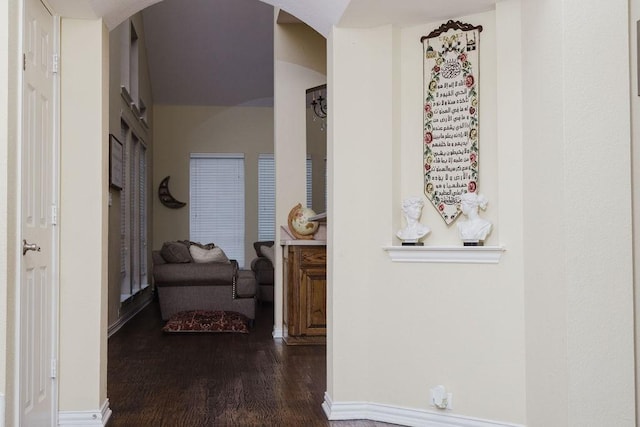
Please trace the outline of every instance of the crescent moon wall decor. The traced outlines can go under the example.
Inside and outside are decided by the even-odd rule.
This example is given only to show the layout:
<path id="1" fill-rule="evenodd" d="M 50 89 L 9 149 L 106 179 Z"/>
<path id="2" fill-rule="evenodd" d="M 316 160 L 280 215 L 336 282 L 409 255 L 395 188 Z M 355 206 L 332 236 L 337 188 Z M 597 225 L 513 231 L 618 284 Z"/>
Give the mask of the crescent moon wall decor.
<path id="1" fill-rule="evenodd" d="M 168 187 L 168 183 L 171 176 L 166 176 L 161 182 L 158 189 L 158 196 L 160 200 L 163 205 L 169 208 L 176 209 L 186 206 L 186 202 L 181 202 L 175 199 L 171 194 Z"/>

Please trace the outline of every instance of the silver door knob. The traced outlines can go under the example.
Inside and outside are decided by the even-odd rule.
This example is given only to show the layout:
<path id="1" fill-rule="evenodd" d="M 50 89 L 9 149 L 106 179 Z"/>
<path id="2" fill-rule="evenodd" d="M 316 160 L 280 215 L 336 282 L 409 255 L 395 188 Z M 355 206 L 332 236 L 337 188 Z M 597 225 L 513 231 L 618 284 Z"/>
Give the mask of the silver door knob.
<path id="1" fill-rule="evenodd" d="M 27 243 L 27 242 L 24 238 L 23 240 L 23 256 L 29 251 L 35 251 L 40 252 L 41 250 L 41 248 L 34 243 L 33 244 Z"/>

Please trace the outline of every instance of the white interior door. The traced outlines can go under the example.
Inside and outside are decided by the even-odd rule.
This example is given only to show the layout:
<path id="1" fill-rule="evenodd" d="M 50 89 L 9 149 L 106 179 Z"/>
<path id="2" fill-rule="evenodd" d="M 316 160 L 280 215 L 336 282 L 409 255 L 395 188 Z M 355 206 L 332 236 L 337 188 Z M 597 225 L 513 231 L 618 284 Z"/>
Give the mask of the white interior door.
<path id="1" fill-rule="evenodd" d="M 25 0 L 24 53 L 22 131 L 21 222 L 23 245 L 21 256 L 19 354 L 19 382 L 20 426 L 54 426 L 57 422 L 55 377 L 57 332 L 56 313 L 56 279 L 54 233 L 55 212 L 54 199 L 55 192 L 54 99 L 54 20 L 47 8 L 38 0 Z"/>

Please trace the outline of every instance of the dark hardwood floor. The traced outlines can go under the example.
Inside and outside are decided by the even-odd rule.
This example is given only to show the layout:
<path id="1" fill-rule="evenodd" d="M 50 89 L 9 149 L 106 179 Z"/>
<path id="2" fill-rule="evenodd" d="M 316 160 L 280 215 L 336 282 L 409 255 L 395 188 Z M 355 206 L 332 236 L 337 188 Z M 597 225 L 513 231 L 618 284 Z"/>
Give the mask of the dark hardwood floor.
<path id="1" fill-rule="evenodd" d="M 328 422 L 321 407 L 326 386 L 326 346 L 289 346 L 271 337 L 272 329 L 273 305 L 259 306 L 254 327 L 249 334 L 166 334 L 161 331 L 163 323 L 155 300 L 108 340 L 108 396 L 113 413 L 108 425 L 112 427 L 181 426 L 189 427 L 206 426 L 332 426 L 348 427 L 389 426 L 392 424 L 369 421 L 352 421 Z"/>

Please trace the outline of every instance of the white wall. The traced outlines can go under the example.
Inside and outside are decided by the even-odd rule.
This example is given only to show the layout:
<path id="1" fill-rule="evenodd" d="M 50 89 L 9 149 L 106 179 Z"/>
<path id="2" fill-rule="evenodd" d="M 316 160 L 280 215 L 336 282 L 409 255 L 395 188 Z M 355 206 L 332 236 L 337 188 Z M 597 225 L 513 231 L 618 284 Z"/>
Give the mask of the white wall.
<path id="1" fill-rule="evenodd" d="M 443 383 L 456 396 L 454 413 L 493 420 L 543 425 L 629 425 L 634 418 L 631 235 L 627 22 L 626 1 L 611 4 L 586 6 L 578 1 L 528 3 L 521 12 L 519 1 L 499 1 L 494 12 L 460 18 L 464 21 L 485 26 L 481 38 L 481 191 L 489 196 L 491 210 L 484 214 L 496 227 L 487 244 L 503 244 L 507 250 L 497 266 L 413 264 L 392 264 L 380 248 L 393 242 L 393 232 L 401 225 L 396 210 L 402 197 L 421 193 L 421 173 L 410 165 L 420 155 L 421 64 L 417 40 L 434 27 L 429 25 L 413 28 L 333 29 L 329 78 L 333 111 L 330 153 L 334 168 L 329 212 L 333 219 L 329 249 L 330 332 L 328 389 L 333 402 L 365 401 L 427 409 L 428 388 Z M 456 240 L 455 231 L 440 224 L 426 206 L 423 220 L 433 228 L 427 244 L 453 244 Z M 591 65 L 595 54 L 607 58 L 607 73 Z M 402 50 L 399 76 L 395 64 L 398 36 Z M 394 134 L 398 101 L 400 105 L 401 135 Z M 401 80 L 400 100 L 391 82 Z M 373 87 L 378 103 L 368 102 Z"/>
<path id="2" fill-rule="evenodd" d="M 61 83 L 61 156 L 60 250 L 60 358 L 59 407 L 61 411 L 95 410 L 100 408 L 106 399 L 107 331 L 107 301 L 108 159 L 108 34 L 101 20 L 62 19 L 61 28 L 61 57 L 65 59 Z"/>
<path id="3" fill-rule="evenodd" d="M 638 63 L 639 53 L 637 23 L 640 19 L 640 0 L 630 0 L 629 34 L 630 48 L 630 92 L 632 119 L 631 127 L 632 147 L 632 181 L 636 183 L 640 182 L 640 141 L 640 95 L 638 81 L 639 72 Z M 634 252 L 634 271 L 640 271 L 640 185 L 633 185 L 633 216 L 634 228 L 633 232 Z M 635 337 L 636 355 L 640 355 L 640 316 L 635 315 Z M 635 307 L 640 307 L 640 284 L 636 274 L 634 282 Z M 636 357 L 636 391 L 640 386 L 640 357 Z M 636 393 L 636 411 L 640 410 L 640 393 Z"/>
<path id="4" fill-rule="evenodd" d="M 145 144 L 147 151 L 147 212 L 153 214 L 152 201 L 156 199 L 156 191 L 152 181 L 153 161 L 153 148 L 152 131 L 154 120 L 151 88 L 146 51 L 146 38 L 141 13 L 137 13 L 109 33 L 109 132 L 121 141 L 121 120 L 125 121 L 132 132 Z M 122 289 L 121 262 L 121 205 L 123 192 L 110 186 L 109 191 L 110 202 L 109 209 L 109 307 L 108 314 L 110 326 L 119 324 L 122 319 L 128 317 L 151 299 L 151 286 L 145 292 L 123 304 L 120 300 Z M 147 107 L 147 127 L 143 125 L 128 103 L 121 95 L 122 76 L 121 70 L 130 68 L 122 64 L 123 51 L 128 55 L 130 47 L 130 26 L 133 22 L 138 36 L 139 61 L 138 71 L 138 88 L 139 98 L 143 99 Z M 150 252 L 152 245 L 152 221 L 148 220 L 148 247 L 147 277 L 151 278 L 151 259 Z"/>
<path id="5" fill-rule="evenodd" d="M 512 46 L 500 46 L 500 64 L 496 39 L 496 13 L 490 12 L 459 19 L 483 27 L 480 44 L 480 133 L 480 191 L 488 196 L 490 204 L 484 216 L 496 224 L 487 244 L 510 243 L 499 265 L 404 264 L 391 262 L 382 247 L 399 243 L 393 235 L 402 226 L 399 213 L 403 197 L 423 194 L 422 157 L 422 36 L 439 26 L 441 22 L 402 29 L 383 27 L 367 30 L 333 29 L 332 130 L 330 156 L 333 166 L 332 225 L 329 251 L 332 268 L 329 280 L 332 312 L 329 393 L 334 401 L 366 401 L 429 410 L 428 389 L 441 383 L 454 393 L 455 413 L 496 420 L 524 422 L 524 358 L 523 287 L 521 267 L 521 224 L 515 221 L 498 222 L 498 213 L 519 216 L 522 208 L 519 195 L 518 140 L 501 142 L 497 132 L 497 69 L 509 66 L 511 58 L 504 52 Z M 447 227 L 429 203 L 424 207 L 422 221 L 433 228 L 426 245 L 460 244 L 455 227 Z M 516 164 L 511 167 L 499 167 L 498 160 L 512 155 Z M 502 109 L 502 123 L 519 114 Z M 516 130 L 507 124 L 502 133 L 508 139 Z M 500 30 L 510 35 L 516 30 L 509 26 Z M 503 26 L 512 19 L 511 15 L 500 18 Z M 517 92 L 509 102 L 518 104 Z"/>
<path id="6" fill-rule="evenodd" d="M 160 249 L 164 241 L 189 239 L 189 205 L 180 209 L 170 209 L 161 204 L 156 194 L 159 183 L 166 176 L 171 176 L 169 187 L 172 193 L 178 200 L 189 203 L 189 187 L 190 153 L 245 153 L 245 268 L 249 268 L 251 260 L 257 256 L 252 244 L 257 240 L 258 206 L 258 186 L 257 167 L 259 153 L 274 153 L 273 138 L 273 109 L 265 107 L 180 106 L 156 105 L 155 110 L 154 145 L 153 161 L 154 165 L 153 187 L 153 249 Z"/>
<path id="7" fill-rule="evenodd" d="M 376 283 L 385 282 L 388 277 L 381 266 L 388 264 L 380 247 L 388 241 L 392 199 L 390 178 L 392 173 L 391 155 L 392 145 L 392 47 L 394 32 L 390 26 L 368 30 L 349 30 L 335 27 L 331 37 L 329 94 L 330 108 L 328 159 L 332 172 L 329 187 L 328 270 L 327 274 L 328 298 L 328 370 L 327 391 L 335 401 L 374 401 L 372 388 L 376 380 L 370 375 L 371 365 L 378 362 L 371 354 L 370 340 L 379 333 L 377 320 L 388 316 L 372 317 L 373 300 L 378 294 Z M 387 376 L 391 373 L 388 367 L 375 375 Z M 386 391 L 392 396 L 396 391 L 391 383 Z M 395 344 L 380 336 L 385 343 L 384 349 Z M 393 297 L 389 294 L 388 303 L 394 304 Z M 395 308 L 388 306 L 389 312 L 395 312 Z"/>
<path id="8" fill-rule="evenodd" d="M 577 426 L 634 425 L 633 316 L 631 229 L 630 120 L 629 97 L 628 0 L 615 0 L 604 3 L 568 1 L 523 2 L 522 16 L 523 40 L 524 135 L 525 253 L 525 273 L 528 424 L 533 425 L 573 425 Z M 594 64 L 594 58 L 602 58 L 601 67 Z"/>
<path id="9" fill-rule="evenodd" d="M 8 149 L 9 131 L 9 60 L 9 2 L 5 2 L 0 5 L 0 153 L 6 153 Z M 0 313 L 4 313 L 0 318 L 0 396 L 7 396 L 7 358 L 9 348 L 7 344 L 7 324 L 9 320 L 7 315 L 8 287 L 8 282 L 3 280 L 0 284 Z M 0 210 L 0 271 L 7 271 L 7 235 L 9 231 L 9 225 L 7 219 L 7 208 Z M 7 156 L 3 154 L 0 158 L 0 176 L 8 177 L 8 161 Z M 0 181 L 0 200 L 8 200 L 8 181 L 5 179 Z"/>
<path id="10" fill-rule="evenodd" d="M 525 217 L 525 237 L 529 250 L 537 255 L 525 258 L 525 275 L 530 277 L 526 297 L 527 345 L 532 358 L 527 365 L 527 405 L 531 408 L 546 406 L 550 408 L 548 412 L 530 411 L 528 419 L 532 425 L 542 425 L 551 421 L 568 426 L 567 409 L 568 405 L 566 353 L 567 323 L 565 308 L 567 303 L 567 289 L 557 282 L 564 282 L 565 267 L 559 255 L 563 257 L 565 240 L 562 217 L 569 214 L 563 210 L 563 195 L 564 151 L 562 147 L 562 61 L 562 48 L 557 40 L 562 40 L 561 3 L 544 2 L 548 10 L 548 17 L 544 16 L 544 8 L 524 3 L 522 8 L 523 33 L 537 33 L 538 37 L 525 38 L 522 44 L 527 53 L 523 57 L 523 75 L 529 77 L 529 85 L 523 87 L 525 100 L 524 113 L 538 120 L 524 120 L 524 133 L 528 142 L 525 147 L 526 166 L 531 168 L 524 181 L 525 207 L 531 214 Z M 536 177 L 533 171 L 535 163 L 544 166 L 544 174 L 540 168 Z M 557 45 L 552 51 L 548 48 L 555 41 Z M 546 96 L 542 96 L 540 89 L 545 88 Z M 538 208 L 547 205 L 547 210 Z M 549 188 L 553 191 L 540 191 Z"/>
<path id="11" fill-rule="evenodd" d="M 326 83 L 326 42 L 324 38 L 304 24 L 279 24 L 275 21 L 279 11 L 275 8 L 274 19 L 274 130 L 276 173 L 276 247 L 280 247 L 279 243 L 280 239 L 279 232 L 281 226 L 286 226 L 289 212 L 298 203 L 306 204 L 305 168 L 306 156 L 306 89 Z M 282 251 L 276 251 L 276 264 L 274 280 L 274 301 L 282 302 Z M 282 335 L 283 312 L 281 303 L 275 303 L 274 332 L 278 337 Z"/>
<path id="12" fill-rule="evenodd" d="M 425 409 L 428 387 L 440 382 L 455 393 L 455 413 L 538 426 L 634 426 L 631 195 L 628 23 L 637 15 L 637 1 L 630 20 L 627 0 L 583 3 L 577 0 L 522 2 L 522 19 L 513 0 L 499 2 L 495 18 L 485 14 L 465 18 L 478 23 L 495 21 L 494 34 L 512 34 L 522 22 L 522 79 L 496 82 L 496 119 L 497 194 L 490 199 L 499 242 L 508 249 L 499 265 L 481 267 L 391 263 L 380 248 L 390 243 L 399 224 L 398 201 L 414 187 L 398 170 L 411 142 L 402 138 L 419 130 L 421 123 L 403 122 L 398 134 L 399 109 L 411 110 L 413 102 L 398 94 L 413 87 L 400 42 L 417 28 L 333 29 L 329 62 L 330 107 L 336 116 L 330 126 L 330 218 L 329 276 L 330 320 L 328 389 L 334 401 L 369 401 Z M 83 251 L 95 255 L 78 268 L 78 249 L 72 236 L 62 234 L 63 281 L 61 355 L 61 408 L 95 409 L 105 388 L 104 376 L 106 322 L 104 292 L 106 168 L 106 107 L 101 66 L 102 41 L 107 38 L 99 22 L 68 21 L 66 72 L 74 85 L 63 90 L 65 102 L 84 106 L 82 111 L 70 106 L 68 118 L 76 124 L 68 138 L 70 153 L 63 152 L 63 169 L 83 183 L 70 188 L 64 210 L 91 206 L 94 223 L 79 220 L 69 232 L 80 232 L 90 243 Z M 286 128 L 287 101 L 294 94 L 281 87 L 276 89 L 276 135 L 291 143 L 299 134 Z M 519 119 L 501 106 L 504 99 L 517 106 L 518 86 L 523 89 L 523 143 L 518 142 L 517 127 L 502 125 L 502 117 Z M 495 42 L 496 74 L 500 78 L 514 62 L 505 52 L 519 43 L 500 40 Z M 284 61 L 275 64 L 282 76 L 296 76 L 296 66 Z M 375 87 L 383 106 L 363 104 Z M 608 60 L 607 73 L 592 65 L 604 57 Z M 293 192 L 284 201 L 299 197 L 303 191 L 284 185 Z M 298 150 L 290 152 L 292 160 L 303 158 Z M 522 164 L 521 173 L 507 163 Z M 279 213 L 289 212 L 286 202 Z M 103 143 L 81 144 L 89 139 Z M 397 75 L 403 76 L 398 90 Z"/>

